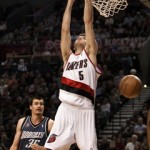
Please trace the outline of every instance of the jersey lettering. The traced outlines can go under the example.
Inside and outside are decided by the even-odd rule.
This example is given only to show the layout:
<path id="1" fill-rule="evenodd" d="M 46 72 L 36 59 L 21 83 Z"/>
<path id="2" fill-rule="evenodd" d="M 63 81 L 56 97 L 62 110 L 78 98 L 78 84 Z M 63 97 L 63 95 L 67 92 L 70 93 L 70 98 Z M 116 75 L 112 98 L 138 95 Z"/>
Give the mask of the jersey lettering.
<path id="1" fill-rule="evenodd" d="M 22 134 L 21 139 L 30 138 L 43 138 L 43 137 L 45 133 L 46 132 L 37 132 L 27 131 L 23 131 Z"/>
<path id="2" fill-rule="evenodd" d="M 68 64 L 66 68 L 66 70 L 72 70 L 76 69 L 85 68 L 87 67 L 87 59 L 82 60 L 78 61 L 68 62 Z"/>

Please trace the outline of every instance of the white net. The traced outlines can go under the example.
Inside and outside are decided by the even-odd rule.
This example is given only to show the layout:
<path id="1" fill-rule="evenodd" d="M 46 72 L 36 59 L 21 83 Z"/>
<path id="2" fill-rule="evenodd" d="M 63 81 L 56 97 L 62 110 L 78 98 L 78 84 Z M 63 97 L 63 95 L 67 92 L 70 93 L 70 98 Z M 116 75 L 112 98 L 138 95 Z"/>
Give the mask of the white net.
<path id="1" fill-rule="evenodd" d="M 92 0 L 92 5 L 99 11 L 100 15 L 104 16 L 105 17 L 113 16 L 115 14 L 113 13 L 117 13 L 120 11 L 118 10 L 123 10 L 127 7 L 128 3 L 127 0 Z"/>

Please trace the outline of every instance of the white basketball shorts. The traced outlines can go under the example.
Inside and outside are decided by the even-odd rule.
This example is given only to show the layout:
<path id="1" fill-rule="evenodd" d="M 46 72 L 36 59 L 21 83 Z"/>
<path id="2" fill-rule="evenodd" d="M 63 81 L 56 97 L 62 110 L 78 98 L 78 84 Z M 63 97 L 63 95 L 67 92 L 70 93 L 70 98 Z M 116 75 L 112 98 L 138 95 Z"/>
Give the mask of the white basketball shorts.
<path id="1" fill-rule="evenodd" d="M 50 133 L 48 137 L 44 146 L 46 148 L 54 150 L 61 150 L 59 149 L 69 150 L 69 148 L 73 143 L 77 143 L 78 148 L 81 150 L 97 150 L 97 139 L 95 127 L 95 115 L 94 108 L 88 109 L 90 108 L 81 108 L 64 103 L 61 103 L 61 104 L 58 109 L 55 117 L 54 124 Z"/>

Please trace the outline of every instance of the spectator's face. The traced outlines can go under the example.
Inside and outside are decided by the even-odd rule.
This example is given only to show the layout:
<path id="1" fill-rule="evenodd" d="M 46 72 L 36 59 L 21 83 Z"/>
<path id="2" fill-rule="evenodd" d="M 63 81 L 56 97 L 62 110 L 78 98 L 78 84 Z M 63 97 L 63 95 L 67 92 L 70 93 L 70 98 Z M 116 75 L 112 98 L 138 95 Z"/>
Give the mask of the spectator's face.
<path id="1" fill-rule="evenodd" d="M 138 119 L 138 124 L 141 124 L 139 125 L 143 124 L 143 119 L 141 118 Z"/>
<path id="2" fill-rule="evenodd" d="M 135 135 L 132 135 L 132 141 L 134 144 L 137 140 L 139 138 Z"/>
<path id="3" fill-rule="evenodd" d="M 44 103 L 43 99 L 34 99 L 32 103 L 32 105 L 30 105 L 30 109 L 32 113 L 32 114 L 41 115 L 43 114 L 44 108 Z"/>
<path id="4" fill-rule="evenodd" d="M 115 141 L 110 141 L 109 146 L 111 148 L 115 148 L 116 146 L 116 145 Z"/>

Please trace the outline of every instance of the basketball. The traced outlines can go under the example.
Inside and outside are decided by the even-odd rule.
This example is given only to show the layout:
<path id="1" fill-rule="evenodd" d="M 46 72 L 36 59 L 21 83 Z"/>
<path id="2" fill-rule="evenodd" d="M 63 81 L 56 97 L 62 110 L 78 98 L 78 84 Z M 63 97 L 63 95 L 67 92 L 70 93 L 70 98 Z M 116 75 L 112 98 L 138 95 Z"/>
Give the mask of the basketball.
<path id="1" fill-rule="evenodd" d="M 119 88 L 120 94 L 127 98 L 134 98 L 138 97 L 141 91 L 142 87 L 142 83 L 141 81 L 137 76 L 133 75 L 128 75 L 124 76 L 120 81 L 119 84 Z"/>

